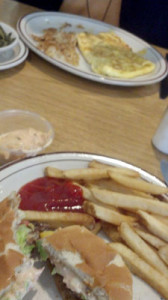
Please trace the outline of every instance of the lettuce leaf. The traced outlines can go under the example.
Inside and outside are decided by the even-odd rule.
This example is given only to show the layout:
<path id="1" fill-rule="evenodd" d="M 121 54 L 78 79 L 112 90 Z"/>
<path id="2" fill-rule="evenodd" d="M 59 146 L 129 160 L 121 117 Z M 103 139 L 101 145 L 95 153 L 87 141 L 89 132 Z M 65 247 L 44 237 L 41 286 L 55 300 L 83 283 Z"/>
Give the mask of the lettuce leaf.
<path id="1" fill-rule="evenodd" d="M 42 244 L 41 240 L 37 240 L 36 243 L 37 249 L 40 255 L 40 257 L 42 261 L 46 261 L 48 259 L 48 255 L 46 251 L 42 245 Z"/>
<path id="2" fill-rule="evenodd" d="M 25 225 L 23 224 L 19 226 L 16 232 L 16 241 L 19 246 L 21 250 L 24 255 L 29 255 L 35 246 L 33 245 L 28 245 L 27 242 L 27 237 L 28 235 L 31 231 L 32 230 Z"/>
<path id="3" fill-rule="evenodd" d="M 57 273 L 56 268 L 57 267 L 54 267 L 51 273 L 51 275 L 55 275 Z"/>

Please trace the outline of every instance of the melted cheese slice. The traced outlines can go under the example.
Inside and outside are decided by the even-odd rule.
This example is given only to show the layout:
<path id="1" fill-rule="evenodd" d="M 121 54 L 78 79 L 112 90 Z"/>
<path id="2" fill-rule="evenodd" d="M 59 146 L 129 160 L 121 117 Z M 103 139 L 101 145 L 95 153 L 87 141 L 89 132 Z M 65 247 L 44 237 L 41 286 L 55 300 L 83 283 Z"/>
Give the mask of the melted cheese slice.
<path id="1" fill-rule="evenodd" d="M 112 32 L 100 33 L 97 35 L 82 32 L 77 35 L 78 46 L 82 54 L 86 60 L 90 65 L 93 72 L 106 76 L 123 78 L 127 79 L 132 78 L 146 74 L 152 72 L 156 66 L 150 61 L 145 59 L 141 56 L 133 52 L 131 48 L 128 45 Z"/>

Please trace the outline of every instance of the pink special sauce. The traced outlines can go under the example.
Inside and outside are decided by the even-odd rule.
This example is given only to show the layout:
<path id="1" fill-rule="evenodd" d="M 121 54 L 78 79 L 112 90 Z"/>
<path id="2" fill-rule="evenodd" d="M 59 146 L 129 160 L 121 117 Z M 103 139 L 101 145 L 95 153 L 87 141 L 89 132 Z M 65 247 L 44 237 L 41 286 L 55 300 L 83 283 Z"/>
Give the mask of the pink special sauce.
<path id="1" fill-rule="evenodd" d="M 43 132 L 35 129 L 33 128 L 24 128 L 26 129 L 21 129 L 8 132 L 0 135 L 0 147 L 4 148 L 2 149 L 18 150 L 27 151 L 36 149 L 40 148 L 45 145 L 48 139 L 48 133 Z"/>

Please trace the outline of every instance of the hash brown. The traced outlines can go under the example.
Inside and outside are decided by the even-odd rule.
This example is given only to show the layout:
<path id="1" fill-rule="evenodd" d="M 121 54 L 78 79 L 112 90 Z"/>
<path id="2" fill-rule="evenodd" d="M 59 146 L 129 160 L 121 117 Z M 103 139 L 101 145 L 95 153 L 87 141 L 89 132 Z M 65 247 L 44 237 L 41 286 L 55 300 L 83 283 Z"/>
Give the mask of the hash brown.
<path id="1" fill-rule="evenodd" d="M 57 59 L 62 59 L 66 62 L 75 66 L 79 65 L 79 55 L 77 52 L 77 41 L 76 34 L 73 32 L 67 32 L 63 31 L 63 27 L 62 25 L 61 29 L 51 28 L 45 29 L 43 32 L 45 33 L 41 36 L 37 36 L 33 35 L 33 39 L 38 42 L 38 49 L 42 50 L 44 53 L 52 58 Z"/>

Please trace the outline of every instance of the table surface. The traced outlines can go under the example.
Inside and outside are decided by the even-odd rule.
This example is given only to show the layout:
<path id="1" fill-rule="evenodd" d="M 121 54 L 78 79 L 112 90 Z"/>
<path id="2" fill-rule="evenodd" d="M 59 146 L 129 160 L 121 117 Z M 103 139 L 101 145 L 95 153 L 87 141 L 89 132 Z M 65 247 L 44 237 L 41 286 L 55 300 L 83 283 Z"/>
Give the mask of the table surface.
<path id="1" fill-rule="evenodd" d="M 31 52 L 26 61 L 17 67 L 4 71 L 0 71 L 0 85 L 1 89 L 0 98 L 0 110 L 13 109 L 24 109 L 36 112 L 50 121 L 54 128 L 55 132 L 55 139 L 51 146 L 47 148 L 45 152 L 59 152 L 61 151 L 88 152 L 105 155 L 131 163 L 145 170 L 162 179 L 160 171 L 160 159 L 168 157 L 155 150 L 152 145 L 151 140 L 166 108 L 168 98 L 164 101 L 159 99 L 159 84 L 155 84 L 143 87 L 121 87 L 105 85 L 90 81 L 76 76 L 62 70 L 50 64 Z M 37 9 L 17 2 L 12 0 L 0 0 L 0 20 L 5 22 L 15 27 L 18 19 L 25 14 L 38 10 Z M 158 48 L 158 49 L 164 55 L 166 50 Z"/>

